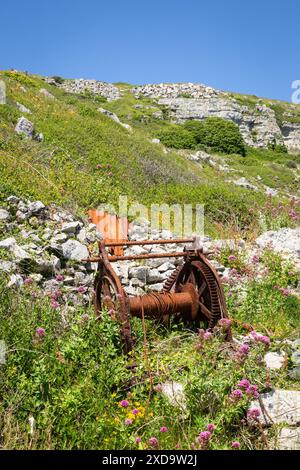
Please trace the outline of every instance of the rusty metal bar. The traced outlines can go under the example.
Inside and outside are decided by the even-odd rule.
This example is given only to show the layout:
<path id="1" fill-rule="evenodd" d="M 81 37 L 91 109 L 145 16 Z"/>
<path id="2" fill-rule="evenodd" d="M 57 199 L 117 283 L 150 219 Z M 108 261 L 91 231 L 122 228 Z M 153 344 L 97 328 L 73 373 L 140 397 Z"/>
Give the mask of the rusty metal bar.
<path id="1" fill-rule="evenodd" d="M 164 315 L 171 315 L 180 312 L 187 315 L 191 314 L 194 298 L 187 292 L 182 293 L 162 294 L 150 294 L 138 297 L 133 297 L 129 298 L 130 312 L 131 316 L 142 318 L 142 310 L 146 318 L 159 318 Z"/>
<path id="2" fill-rule="evenodd" d="M 187 251 L 185 252 L 163 253 L 143 254 L 139 255 L 117 256 L 108 256 L 108 261 L 112 262 L 119 261 L 131 260 L 146 259 L 167 258 L 169 258 L 185 256 L 190 252 Z M 82 262 L 99 262 L 103 261 L 103 258 L 99 257 L 92 257 L 94 258 L 83 259 Z"/>
<path id="3" fill-rule="evenodd" d="M 123 246 L 144 245 L 151 245 L 162 244 L 189 243 L 193 243 L 195 240 L 195 236 L 194 238 L 178 239 L 169 239 L 147 240 L 135 241 L 113 242 L 109 242 L 105 243 L 105 247 L 114 247 Z"/>

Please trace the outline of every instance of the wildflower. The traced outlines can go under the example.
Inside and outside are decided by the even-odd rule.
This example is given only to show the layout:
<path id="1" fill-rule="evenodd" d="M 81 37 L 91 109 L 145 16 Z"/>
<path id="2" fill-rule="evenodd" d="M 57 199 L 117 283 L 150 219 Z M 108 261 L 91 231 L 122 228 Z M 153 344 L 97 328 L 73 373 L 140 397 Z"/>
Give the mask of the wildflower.
<path id="1" fill-rule="evenodd" d="M 44 328 L 40 327 L 37 327 L 35 331 L 37 336 L 40 338 L 44 337 L 46 333 Z"/>
<path id="2" fill-rule="evenodd" d="M 87 314 L 83 314 L 81 317 L 82 320 L 84 321 L 88 321 L 89 319 L 89 315 Z"/>
<path id="3" fill-rule="evenodd" d="M 151 447 L 157 447 L 158 445 L 158 441 L 156 437 L 153 437 L 149 438 L 148 442 Z"/>
<path id="4" fill-rule="evenodd" d="M 259 394 L 258 389 L 256 385 L 252 385 L 250 384 L 248 388 L 246 390 L 246 394 L 253 397 L 258 398 L 259 396 Z"/>
<path id="5" fill-rule="evenodd" d="M 240 346 L 238 352 L 243 355 L 248 355 L 250 351 L 250 347 L 248 345 L 244 344 Z"/>
<path id="6" fill-rule="evenodd" d="M 239 441 L 234 441 L 231 443 L 231 447 L 235 449 L 239 449 L 241 445 Z"/>
<path id="7" fill-rule="evenodd" d="M 216 427 L 213 423 L 209 423 L 207 426 L 207 430 L 212 433 L 215 429 Z"/>
<path id="8" fill-rule="evenodd" d="M 211 432 L 207 431 L 201 431 L 197 439 L 199 441 L 197 442 L 207 443 L 211 437 Z"/>
<path id="9" fill-rule="evenodd" d="M 139 409 L 133 409 L 132 412 L 133 415 L 136 415 L 141 412 L 140 411 Z"/>
<path id="10" fill-rule="evenodd" d="M 203 339 L 206 341 L 210 340 L 211 338 L 212 340 L 212 336 L 213 336 L 211 332 L 207 331 L 206 331 L 203 336 Z"/>
<path id="11" fill-rule="evenodd" d="M 160 432 L 164 433 L 168 432 L 168 428 L 166 426 L 162 426 L 160 429 Z"/>
<path id="12" fill-rule="evenodd" d="M 198 329 L 198 334 L 201 339 L 203 339 L 205 332 L 205 330 L 203 329 Z"/>
<path id="13" fill-rule="evenodd" d="M 253 255 L 252 260 L 251 258 L 252 263 L 259 263 L 259 259 L 260 260 L 258 255 Z"/>
<path id="14" fill-rule="evenodd" d="M 141 442 L 141 438 L 140 437 L 136 437 L 135 441 L 136 443 L 140 443 Z"/>
<path id="15" fill-rule="evenodd" d="M 128 418 L 126 418 L 124 422 L 126 426 L 127 425 L 131 425 L 133 422 L 133 420 Z"/>
<path id="16" fill-rule="evenodd" d="M 232 391 L 230 395 L 230 399 L 233 401 L 237 401 L 241 399 L 243 395 L 242 391 L 240 389 L 236 389 Z"/>
<path id="17" fill-rule="evenodd" d="M 56 300 L 52 299 L 51 303 L 51 307 L 54 309 L 56 309 L 60 307 L 60 305 Z"/>
<path id="18" fill-rule="evenodd" d="M 123 400 L 118 404 L 122 407 L 127 408 L 129 406 L 129 402 L 127 400 Z"/>
<path id="19" fill-rule="evenodd" d="M 178 443 L 176 443 L 175 448 L 178 449 L 180 448 L 180 444 Z"/>
<path id="20" fill-rule="evenodd" d="M 231 326 L 231 320 L 227 318 L 224 318 L 220 319 L 218 323 L 222 328 L 227 329 Z"/>
<path id="21" fill-rule="evenodd" d="M 266 345 L 267 346 L 271 345 L 270 344 L 270 338 L 267 336 L 261 336 L 259 339 L 259 341 Z"/>
<path id="22" fill-rule="evenodd" d="M 231 262 L 236 260 L 238 258 L 234 255 L 230 255 L 229 257 L 228 255 L 228 261 Z"/>
<path id="23" fill-rule="evenodd" d="M 241 388 L 247 389 L 250 385 L 250 383 L 247 379 L 243 378 L 240 382 L 238 382 L 237 386 Z"/>
<path id="24" fill-rule="evenodd" d="M 60 274 L 59 274 L 57 275 L 56 276 L 56 281 L 61 282 L 64 280 L 64 276 Z"/>
<path id="25" fill-rule="evenodd" d="M 157 384 L 154 388 L 155 391 L 157 392 L 161 392 L 162 390 L 162 385 L 161 384 Z"/>
<path id="26" fill-rule="evenodd" d="M 249 208 L 248 211 L 251 215 L 252 214 L 254 213 L 254 209 L 253 208 Z"/>
<path id="27" fill-rule="evenodd" d="M 260 411 L 259 409 L 255 407 L 255 408 L 250 409 L 247 413 L 247 418 L 251 420 L 257 420 L 260 415 Z"/>
<path id="28" fill-rule="evenodd" d="M 25 285 L 29 285 L 33 283 L 33 279 L 29 277 L 28 277 L 24 279 L 24 283 Z"/>
<path id="29" fill-rule="evenodd" d="M 87 290 L 87 288 L 83 286 L 79 286 L 77 289 L 77 293 L 84 294 Z"/>

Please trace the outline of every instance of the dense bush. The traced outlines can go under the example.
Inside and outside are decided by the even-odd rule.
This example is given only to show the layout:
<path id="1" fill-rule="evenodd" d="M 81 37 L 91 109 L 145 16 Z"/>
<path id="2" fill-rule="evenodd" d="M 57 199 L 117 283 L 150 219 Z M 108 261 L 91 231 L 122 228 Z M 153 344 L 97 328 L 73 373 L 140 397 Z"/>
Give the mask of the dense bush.
<path id="1" fill-rule="evenodd" d="M 196 144 L 195 138 L 192 133 L 182 127 L 178 126 L 174 126 L 163 132 L 158 135 L 162 143 L 168 147 L 177 148 L 175 149 L 194 148 Z"/>
<path id="2" fill-rule="evenodd" d="M 245 145 L 238 126 L 233 122 L 216 117 L 208 118 L 203 121 L 188 121 L 183 127 L 192 134 L 196 142 L 211 148 L 216 151 L 228 154 L 235 154 L 245 155 Z"/>

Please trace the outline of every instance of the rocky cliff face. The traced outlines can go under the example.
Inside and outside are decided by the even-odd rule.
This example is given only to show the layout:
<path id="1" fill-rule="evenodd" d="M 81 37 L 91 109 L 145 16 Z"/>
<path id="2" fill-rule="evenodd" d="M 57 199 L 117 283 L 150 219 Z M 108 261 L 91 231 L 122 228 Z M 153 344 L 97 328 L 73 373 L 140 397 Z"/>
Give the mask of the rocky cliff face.
<path id="1" fill-rule="evenodd" d="M 300 151 L 300 124 L 296 123 L 292 123 L 288 121 L 288 113 L 285 120 L 279 127 L 274 110 L 269 105 L 259 103 L 252 105 L 244 105 L 228 94 L 200 84 L 161 84 L 147 85 L 135 87 L 132 91 L 137 98 L 143 96 L 158 100 L 158 103 L 167 107 L 170 111 L 171 116 L 174 121 L 178 123 L 182 123 L 187 120 L 194 119 L 202 120 L 208 117 L 219 117 L 233 121 L 238 125 L 245 141 L 249 145 L 255 147 L 265 147 L 271 142 L 275 142 L 278 144 L 284 144 L 290 152 L 296 152 Z"/>

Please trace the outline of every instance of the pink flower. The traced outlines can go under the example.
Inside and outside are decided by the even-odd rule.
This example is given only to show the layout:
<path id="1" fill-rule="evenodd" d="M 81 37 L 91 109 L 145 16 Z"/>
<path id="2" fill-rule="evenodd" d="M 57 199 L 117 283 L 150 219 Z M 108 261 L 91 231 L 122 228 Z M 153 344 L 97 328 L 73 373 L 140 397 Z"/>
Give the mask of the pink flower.
<path id="1" fill-rule="evenodd" d="M 216 427 L 213 423 L 209 423 L 207 426 L 207 430 L 212 433 L 216 428 Z"/>
<path id="2" fill-rule="evenodd" d="M 133 421 L 132 419 L 126 418 L 124 422 L 126 426 L 127 425 L 131 425 Z"/>
<path id="3" fill-rule="evenodd" d="M 178 443 L 176 443 L 175 448 L 178 449 L 180 448 L 180 444 Z"/>
<path id="4" fill-rule="evenodd" d="M 136 414 L 140 413 L 140 410 L 136 409 L 133 409 L 132 412 L 133 415 L 138 415 Z"/>
<path id="5" fill-rule="evenodd" d="M 238 382 L 237 386 L 241 388 L 246 389 L 250 386 L 250 382 L 246 379 L 244 378 L 239 382 Z"/>
<path id="6" fill-rule="evenodd" d="M 232 401 L 237 401 L 241 399 L 243 395 L 242 391 L 240 389 L 236 389 L 231 392 L 230 396 L 229 396 Z"/>
<path id="7" fill-rule="evenodd" d="M 56 277 L 56 279 L 58 282 L 62 282 L 64 280 L 64 276 L 60 274 L 59 273 Z"/>
<path id="8" fill-rule="evenodd" d="M 156 437 L 153 437 L 149 438 L 148 442 L 151 447 L 157 447 L 158 445 L 158 441 Z"/>
<path id="9" fill-rule="evenodd" d="M 26 279 L 25 277 L 24 283 L 25 285 L 29 285 L 33 283 L 33 279 L 29 277 L 27 277 Z"/>
<path id="10" fill-rule="evenodd" d="M 253 208 L 249 208 L 248 210 L 250 214 L 253 214 L 254 213 L 254 209 Z"/>
<path id="11" fill-rule="evenodd" d="M 211 332 L 207 331 L 206 331 L 203 336 L 203 339 L 206 341 L 211 340 L 213 336 Z"/>
<path id="12" fill-rule="evenodd" d="M 231 443 L 231 447 L 235 449 L 241 448 L 240 447 L 241 445 L 239 441 L 234 441 Z"/>
<path id="13" fill-rule="evenodd" d="M 81 294 L 84 294 L 87 290 L 87 288 L 83 286 L 79 286 L 77 289 L 77 292 Z"/>
<path id="14" fill-rule="evenodd" d="M 162 426 L 160 429 L 160 432 L 164 433 L 168 432 L 168 428 L 166 426 Z"/>
<path id="15" fill-rule="evenodd" d="M 157 392 L 161 392 L 162 390 L 162 385 L 161 384 L 157 384 L 154 388 L 155 391 Z"/>
<path id="16" fill-rule="evenodd" d="M 247 413 L 247 418 L 251 420 L 257 420 L 257 419 L 260 415 L 260 411 L 259 409 L 255 407 L 255 408 L 250 409 Z"/>
<path id="17" fill-rule="evenodd" d="M 220 319 L 218 323 L 220 327 L 225 328 L 223 329 L 228 329 L 231 325 L 231 320 L 227 318 L 224 318 Z"/>
<path id="18" fill-rule="evenodd" d="M 252 263 L 259 263 L 259 256 L 255 255 L 253 255 L 252 260 L 251 258 Z"/>
<path id="19" fill-rule="evenodd" d="M 250 351 L 250 347 L 248 345 L 244 344 L 240 346 L 238 352 L 244 355 L 248 355 Z"/>
<path id="20" fill-rule="evenodd" d="M 236 260 L 238 258 L 234 255 L 230 255 L 229 257 L 228 255 L 228 261 L 231 262 Z"/>
<path id="21" fill-rule="evenodd" d="M 136 437 L 135 441 L 136 443 L 140 443 L 141 442 L 141 438 L 140 437 Z"/>
<path id="22" fill-rule="evenodd" d="M 37 327 L 35 331 L 37 336 L 40 338 L 44 337 L 46 333 L 44 328 L 40 327 Z"/>
<path id="23" fill-rule="evenodd" d="M 60 305 L 56 300 L 52 299 L 51 302 L 51 306 L 53 309 L 57 309 L 61 306 Z"/>
<path id="24" fill-rule="evenodd" d="M 127 400 L 123 400 L 118 404 L 122 407 L 127 408 L 129 406 L 129 402 Z"/>
<path id="25" fill-rule="evenodd" d="M 197 439 L 199 443 L 200 442 L 204 443 L 208 442 L 211 437 L 211 432 L 207 431 L 201 431 Z"/>
<path id="26" fill-rule="evenodd" d="M 271 345 L 270 344 L 270 338 L 267 336 L 261 336 L 259 340 L 261 342 L 267 346 Z"/>
<path id="27" fill-rule="evenodd" d="M 258 398 L 259 396 L 259 394 L 258 389 L 256 385 L 252 385 L 250 384 L 248 388 L 246 390 L 246 394 L 253 397 Z"/>

